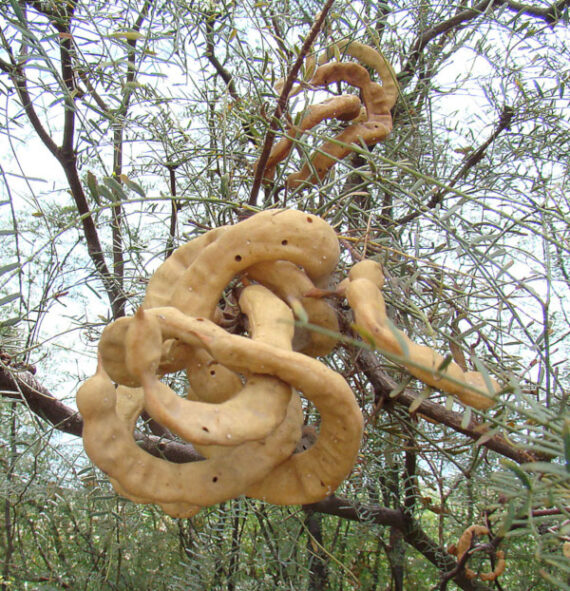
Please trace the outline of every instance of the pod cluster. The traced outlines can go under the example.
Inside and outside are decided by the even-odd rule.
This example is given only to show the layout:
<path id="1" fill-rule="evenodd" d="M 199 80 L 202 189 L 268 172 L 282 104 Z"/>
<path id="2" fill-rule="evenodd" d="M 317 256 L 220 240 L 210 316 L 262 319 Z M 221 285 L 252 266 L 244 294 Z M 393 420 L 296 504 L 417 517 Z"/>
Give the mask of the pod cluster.
<path id="1" fill-rule="evenodd" d="M 404 365 L 418 378 L 479 408 L 490 406 L 496 387 L 477 374 L 466 374 L 450 363 L 442 370 L 439 354 L 427 347 L 416 345 L 388 322 L 382 293 L 383 277 L 381 266 L 372 260 L 357 263 L 335 290 L 328 289 L 339 258 L 339 241 L 333 228 L 317 216 L 294 210 L 266 210 L 236 224 L 213 229 L 177 249 L 151 276 L 143 303 L 133 316 L 119 319 L 105 327 L 99 345 L 99 361 L 96 374 L 80 387 L 76 400 L 84 421 L 83 437 L 86 454 L 109 478 L 118 493 L 136 502 L 157 504 L 173 516 L 191 516 L 202 508 L 244 495 L 276 504 L 310 504 L 331 495 L 350 472 L 356 460 L 362 435 L 363 417 L 346 379 L 317 358 L 328 355 L 336 345 L 339 327 L 335 310 L 323 296 L 346 297 L 357 322 L 378 349 L 401 355 Z M 205 459 L 182 465 L 149 455 L 137 445 L 133 435 L 137 419 L 144 412 L 166 429 L 193 445 Z M 218 308 L 230 285 L 239 293 L 238 304 L 245 321 L 227 327 Z M 304 421 L 302 397 L 313 403 L 321 418 L 312 446 L 301 444 Z M 188 386 L 183 398 L 167 385 L 168 374 L 185 370 Z M 308 321 L 303 329 L 295 326 L 295 315 Z"/>
<path id="2" fill-rule="evenodd" d="M 364 145 L 371 147 L 383 140 L 389 135 L 392 129 L 391 109 L 395 105 L 399 91 L 394 71 L 383 55 L 373 48 L 356 41 L 346 41 L 332 45 L 317 59 L 307 59 L 308 80 L 293 90 L 290 96 L 304 89 L 321 90 L 333 83 L 344 82 L 359 89 L 361 97 L 349 94 L 342 94 L 306 108 L 299 122 L 290 126 L 285 135 L 271 150 L 264 171 L 264 178 L 267 183 L 274 178 L 277 165 L 288 156 L 295 141 L 322 121 L 335 119 L 348 123 L 343 130 L 317 148 L 300 170 L 287 176 L 287 186 L 292 189 L 302 186 L 309 186 L 323 179 L 331 168 L 355 149 Z M 372 80 L 366 66 L 379 77 L 381 84 Z M 345 56 L 355 58 L 357 62 L 339 60 Z M 334 55 L 338 60 L 327 61 Z"/>
<path id="3" fill-rule="evenodd" d="M 243 494 L 277 504 L 303 504 L 315 502 L 333 493 L 350 471 L 356 459 L 362 433 L 363 419 L 355 397 L 344 378 L 314 357 L 331 352 L 336 339 L 311 331 L 295 335 L 293 309 L 304 310 L 310 322 L 327 329 L 327 334 L 339 331 L 334 309 L 323 299 L 310 299 L 305 294 L 327 282 L 339 259 L 339 245 L 335 231 L 319 217 L 293 210 L 267 210 L 237 224 L 215 229 L 178 248 L 151 277 L 143 304 L 133 317 L 122 318 L 105 327 L 99 346 L 98 372 L 79 389 L 77 403 L 84 420 L 83 442 L 90 459 L 109 476 L 117 492 L 137 502 L 160 504 L 168 514 L 188 517 L 202 508 Z M 206 460 L 179 465 L 150 455 L 137 446 L 133 437 L 135 421 L 144 409 L 156 421 L 196 447 Z M 218 304 L 227 286 L 238 277 L 243 286 L 238 303 L 247 320 L 247 334 L 233 334 L 215 323 Z M 318 436 L 311 448 L 294 454 L 300 440 L 303 417 L 300 395 L 312 402 L 321 415 Z M 186 398 L 176 395 L 161 377 L 185 369 L 189 385 Z"/>

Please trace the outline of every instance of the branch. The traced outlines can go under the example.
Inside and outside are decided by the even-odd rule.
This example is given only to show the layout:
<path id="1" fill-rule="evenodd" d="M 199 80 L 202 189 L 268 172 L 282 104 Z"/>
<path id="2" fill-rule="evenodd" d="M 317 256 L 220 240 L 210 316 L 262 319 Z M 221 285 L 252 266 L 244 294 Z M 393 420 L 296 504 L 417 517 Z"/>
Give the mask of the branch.
<path id="1" fill-rule="evenodd" d="M 56 398 L 45 387 L 41 385 L 30 371 L 16 371 L 0 361 L 0 395 L 23 402 L 34 414 L 51 424 L 57 430 L 80 437 L 82 433 L 83 421 L 79 413 Z M 203 459 L 192 446 L 152 435 L 147 435 L 137 431 L 134 436 L 140 447 L 154 456 L 163 458 L 176 463 L 184 463 Z"/>
<path id="2" fill-rule="evenodd" d="M 482 160 L 487 149 L 496 139 L 503 130 L 510 130 L 510 126 L 514 113 L 513 109 L 509 106 L 505 106 L 502 112 L 498 123 L 494 131 L 484 143 L 467 157 L 462 167 L 449 183 L 443 188 L 439 189 L 422 209 L 411 213 L 394 222 L 395 225 L 402 225 L 407 223 L 418 217 L 427 210 L 433 209 L 438 205 L 442 203 L 445 195 L 448 194 L 458 181 L 467 176 L 468 172 L 477 164 Z"/>
<path id="3" fill-rule="evenodd" d="M 236 102 L 240 101 L 240 97 L 237 91 L 234 80 L 232 75 L 217 58 L 214 52 L 215 45 L 213 35 L 214 32 L 213 27 L 216 20 L 216 15 L 207 15 L 206 22 L 206 52 L 205 56 L 214 67 L 217 73 L 222 79 L 226 85 L 232 99 Z M 246 138 L 257 148 L 257 144 L 252 131 L 252 124 L 242 120 L 241 124 Z"/>
<path id="4" fill-rule="evenodd" d="M 58 146 L 43 126 L 34 106 L 28 90 L 27 81 L 24 69 L 12 59 L 12 64 L 0 61 L 0 68 L 8 74 L 16 90 L 25 113 L 34 130 L 42 142 L 60 164 L 67 179 L 72 196 L 80 216 L 89 255 L 101 279 L 110 302 L 114 318 L 123 317 L 126 299 L 107 267 L 97 229 L 76 167 L 76 156 L 72 143 L 74 105 L 66 100 L 65 105 L 66 110 L 63 145 Z M 62 66 L 65 77 L 66 68 Z"/>
<path id="5" fill-rule="evenodd" d="M 534 6 L 522 3 L 511 1 L 506 2 L 507 6 L 510 10 L 543 20 L 552 27 L 558 23 L 564 10 L 570 6 L 570 0 L 562 0 L 544 8 L 538 8 Z"/>
<path id="6" fill-rule="evenodd" d="M 255 206 L 268 159 L 280 119 L 285 109 L 289 94 L 306 55 L 309 51 L 314 41 L 321 29 L 334 0 L 328 0 L 323 8 L 305 40 L 297 58 L 286 79 L 268 130 L 266 134 L 261 154 L 258 161 L 252 188 L 248 204 L 251 206 Z"/>
<path id="7" fill-rule="evenodd" d="M 553 27 L 560 19 L 565 8 L 570 7 L 570 0 L 562 0 L 544 8 L 537 8 L 531 5 L 505 0 L 483 0 L 469 8 L 459 12 L 449 19 L 438 24 L 423 32 L 417 39 L 408 53 L 410 56 L 406 64 L 397 77 L 403 87 L 406 81 L 412 78 L 416 64 L 426 46 L 435 38 L 450 31 L 461 24 L 474 19 L 493 9 L 505 6 L 512 11 L 541 19 Z"/>
<path id="8" fill-rule="evenodd" d="M 333 495 L 322 501 L 308 506 L 311 510 L 362 523 L 373 523 L 379 525 L 394 527 L 402 532 L 405 541 L 419 552 L 442 572 L 451 572 L 458 566 L 456 560 L 429 538 L 417 521 L 410 517 L 406 517 L 403 511 L 375 505 L 366 505 Z M 489 591 L 488 587 L 474 580 L 468 580 L 463 572 L 459 572 L 453 576 L 454 582 L 465 591 Z"/>
<path id="9" fill-rule="evenodd" d="M 58 147 L 42 124 L 40 119 L 36 112 L 27 88 L 27 82 L 22 67 L 19 65 L 2 62 L 0 66 L 2 70 L 8 74 L 17 93 L 25 113 L 34 130 L 42 142 L 55 157 L 58 158 Z"/>
<path id="10" fill-rule="evenodd" d="M 395 399 L 391 400 L 388 395 L 398 386 L 395 382 L 381 370 L 378 359 L 373 352 L 362 349 L 359 353 L 355 364 L 360 368 L 369 380 L 374 388 L 376 397 L 380 400 L 384 400 L 407 407 L 416 400 L 417 395 L 405 388 Z M 479 440 L 484 433 L 481 424 L 472 419 L 470 424 L 466 427 L 461 425 L 463 418 L 461 414 L 447 410 L 441 405 L 425 399 L 417 409 L 416 412 L 447 426 L 475 441 Z M 537 461 L 536 457 L 528 452 L 516 448 L 500 435 L 495 435 L 481 445 L 521 464 L 526 462 Z"/>
<path id="11" fill-rule="evenodd" d="M 225 68 L 215 55 L 214 51 L 213 28 L 216 21 L 215 15 L 207 15 L 206 20 L 206 51 L 205 56 L 215 69 L 218 75 L 222 78 L 226 85 L 231 96 L 234 101 L 239 101 L 240 98 L 236 89 L 233 77 L 229 71 Z"/>
<path id="12" fill-rule="evenodd" d="M 16 372 L 3 363 L 0 363 L 0 393 L 4 396 L 24 401 L 30 410 L 39 417 L 47 421 L 60 431 L 73 435 L 81 436 L 82 426 L 82 420 L 78 413 L 64 404 L 53 396 L 48 390 L 39 383 L 32 373 L 28 371 Z"/>

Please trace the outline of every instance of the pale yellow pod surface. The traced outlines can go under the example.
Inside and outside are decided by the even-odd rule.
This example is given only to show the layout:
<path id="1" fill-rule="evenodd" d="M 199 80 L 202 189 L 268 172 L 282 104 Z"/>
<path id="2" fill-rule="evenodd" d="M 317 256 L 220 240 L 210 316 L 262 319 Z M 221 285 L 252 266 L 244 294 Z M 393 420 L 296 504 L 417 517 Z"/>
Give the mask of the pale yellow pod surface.
<path id="1" fill-rule="evenodd" d="M 385 279 L 381 264 L 371 259 L 366 259 L 357 263 L 350 269 L 348 277 L 350 282 L 351 281 L 362 278 L 370 280 L 377 288 L 381 289 L 383 288 Z"/>
<path id="2" fill-rule="evenodd" d="M 127 430 L 131 432 L 134 430 L 137 419 L 143 410 L 144 406 L 144 394 L 142 388 L 131 388 L 120 386 L 116 389 L 116 400 L 115 411 L 118 419 L 123 423 Z M 185 503 L 175 503 L 170 505 L 165 505 L 162 507 L 165 512 L 174 517 L 189 517 L 195 515 L 202 507 Z M 120 482 L 113 478 L 109 478 L 110 481 L 117 494 L 140 504 L 147 504 L 151 502 L 148 498 L 144 498 L 130 493 L 121 486 Z"/>
<path id="3" fill-rule="evenodd" d="M 473 525 L 466 528 L 462 534 L 456 546 L 456 555 L 459 561 L 463 556 L 470 548 L 473 536 L 477 536 L 488 535 L 489 531 L 487 527 L 479 525 Z"/>
<path id="4" fill-rule="evenodd" d="M 136 422 L 144 408 L 144 393 L 142 388 L 131 388 L 123 386 L 118 386 L 116 390 L 116 413 L 119 419 L 123 421 L 127 428 L 134 430 Z"/>
<path id="5" fill-rule="evenodd" d="M 128 371 L 126 367 L 125 354 L 125 342 L 126 334 L 131 322 L 131 318 L 123 317 L 109 324 L 104 328 L 98 346 L 99 355 L 106 372 L 114 382 L 127 386 L 134 387 L 140 386 L 140 381 Z"/>
<path id="6" fill-rule="evenodd" d="M 361 102 L 359 98 L 353 95 L 342 95 L 330 98 L 320 103 L 314 105 L 310 105 L 305 111 L 299 124 L 291 127 L 281 139 L 273 146 L 265 166 L 264 179 L 268 180 L 273 178 L 276 165 L 284 159 L 289 154 L 294 143 L 304 132 L 314 127 L 323 121 L 329 119 L 338 119 L 344 121 L 349 121 L 359 117 L 361 110 Z"/>
<path id="7" fill-rule="evenodd" d="M 266 288 L 260 285 L 251 285 L 244 289 L 239 299 L 240 308 L 247 316 L 250 324 L 249 329 L 250 335 L 253 339 L 265 342 L 275 347 L 291 350 L 291 343 L 293 335 L 293 326 L 291 312 L 288 307 Z M 286 421 L 302 426 L 303 422 L 303 415 L 301 402 L 298 394 L 293 392 L 287 409 L 287 416 Z M 226 452 L 222 446 L 195 446 L 206 458 L 212 458 Z M 270 391 L 276 383 L 282 383 L 279 379 L 266 376 L 256 376 L 258 379 L 262 377 Z M 268 438 L 274 437 L 273 433 L 269 434 Z"/>
<path id="8" fill-rule="evenodd" d="M 387 316 L 385 302 L 379 287 L 383 285 L 384 277 L 380 265 L 373 261 L 368 260 L 357 263 L 350 271 L 348 281 L 343 281 L 339 291 L 345 295 L 354 312 L 357 328 L 365 329 L 367 336 L 373 339 L 377 348 L 392 354 L 409 358 L 410 363 L 405 360 L 399 361 L 410 373 L 427 384 L 442 391 L 456 396 L 465 404 L 478 409 L 487 409 L 494 405 L 493 397 L 500 388 L 499 384 L 490 378 L 489 383 L 493 389 L 490 393 L 487 384 L 480 372 L 464 372 L 458 364 L 452 361 L 440 372 L 444 375 L 438 375 L 438 370 L 446 359 L 429 347 L 413 343 L 407 335 L 392 325 Z M 489 393 L 488 397 L 473 390 L 475 388 Z"/>
<path id="9" fill-rule="evenodd" d="M 297 393 L 293 391 L 287 411 L 287 415 L 283 423 L 272 433 L 265 439 L 271 441 L 272 438 L 281 437 L 280 430 L 285 429 L 289 429 L 294 430 L 294 433 L 300 433 L 303 423 L 304 418 L 301 399 Z M 227 446 L 209 445 L 202 445 L 196 444 L 194 446 L 197 451 L 206 458 L 215 458 L 221 454 L 226 454 Z"/>
<path id="10" fill-rule="evenodd" d="M 393 107 L 396 102 L 399 92 L 399 87 L 394 69 L 382 53 L 371 47 L 360 42 L 348 40 L 344 40 L 334 44 L 339 51 L 344 51 L 349 55 L 357 59 L 362 63 L 374 69 L 379 76 L 382 82 L 382 87 L 385 97 L 387 109 Z M 331 55 L 330 50 L 323 56 Z"/>
<path id="11" fill-rule="evenodd" d="M 311 164 L 305 164 L 300 171 L 289 176 L 287 182 L 288 187 L 294 188 L 306 182 L 311 183 L 318 179 L 322 179 L 334 164 L 348 155 L 353 149 L 352 144 L 364 143 L 370 147 L 386 138 L 392 129 L 392 120 L 389 106 L 384 96 L 382 86 L 371 81 L 368 73 L 365 68 L 355 63 L 349 63 L 331 62 L 323 65 L 318 68 L 311 82 L 316 86 L 326 86 L 331 83 L 343 81 L 360 88 L 366 110 L 367 120 L 353 124 L 340 133 L 332 140 L 326 141 L 315 153 L 311 158 Z"/>
<path id="12" fill-rule="evenodd" d="M 235 396 L 220 404 L 213 404 L 184 399 L 156 377 L 156 368 L 160 359 L 162 336 L 158 319 L 140 308 L 130 324 L 125 340 L 127 369 L 142 383 L 146 410 L 153 419 L 189 442 L 205 445 L 220 445 L 233 446 L 249 441 L 266 438 L 285 418 L 291 394 L 291 388 L 279 380 L 253 375 L 248 376 L 246 384 Z M 256 331 L 266 338 L 268 325 L 272 326 L 274 331 L 280 330 L 290 341 L 293 330 L 292 314 L 285 304 L 265 288 L 259 286 L 255 293 L 249 292 L 251 299 L 263 299 L 247 310 Z M 216 334 L 222 339 L 227 333 L 222 329 L 213 324 Z M 276 311 L 275 318 L 284 320 L 278 325 L 274 321 L 272 310 Z M 215 350 L 208 350 L 216 358 Z"/>
<path id="13" fill-rule="evenodd" d="M 290 305 L 294 300 L 298 300 L 307 314 L 309 323 L 314 324 L 331 332 L 339 333 L 339 327 L 337 315 L 332 306 L 322 299 L 311 297 L 305 297 L 305 295 L 315 289 L 315 285 L 302 269 L 288 261 L 271 261 L 257 264 L 247 269 L 247 275 L 252 279 L 259 282 L 270 289 Z M 333 350 L 337 342 L 335 337 L 300 327 L 295 327 L 294 348 L 307 355 L 314 356 L 325 356 Z"/>
<path id="14" fill-rule="evenodd" d="M 250 285 L 243 290 L 239 299 L 239 304 L 242 311 L 248 318 L 248 329 L 252 340 L 260 341 L 281 349 L 291 349 L 294 332 L 294 319 L 291 309 L 265 286 L 261 285 Z"/>
<path id="15" fill-rule="evenodd" d="M 168 338 L 178 338 L 183 341 L 200 338 L 218 360 L 231 369 L 273 375 L 291 385 L 314 403 L 321 416 L 321 422 L 318 440 L 309 450 L 292 456 L 273 470 L 265 479 L 246 491 L 249 496 L 254 496 L 275 504 L 304 504 L 318 501 L 331 494 L 347 476 L 354 465 L 360 444 L 363 426 L 362 415 L 351 389 L 342 376 L 316 360 L 298 353 L 277 349 L 267 344 L 250 340 L 240 336 L 219 334 L 215 325 L 206 319 L 191 318 L 172 308 L 163 308 L 148 311 L 159 319 L 164 335 Z"/>
<path id="16" fill-rule="evenodd" d="M 137 446 L 132 436 L 132 432 L 116 413 L 116 391 L 111 381 L 100 365 L 96 374 L 82 385 L 77 394 L 77 403 L 84 420 L 83 437 L 85 450 L 94 463 L 104 472 L 117 481 L 126 494 L 155 503 L 170 506 L 181 503 L 189 505 L 206 506 L 239 496 L 252 482 L 256 482 L 292 453 L 300 437 L 300 426 L 295 423 L 278 429 L 279 435 L 264 443 L 252 442 L 228 449 L 228 453 L 215 459 L 187 464 L 176 464 L 151 456 Z"/>
<path id="17" fill-rule="evenodd" d="M 303 267 L 309 276 L 314 280 L 327 276 L 335 269 L 340 251 L 336 233 L 325 221 L 314 215 L 294 210 L 265 210 L 229 228 L 199 253 L 180 279 L 171 298 L 171 305 L 191 315 L 212 318 L 215 308 L 224 289 L 234 276 L 258 262 L 280 259 L 288 260 Z"/>
<path id="18" fill-rule="evenodd" d="M 187 353 L 186 364 L 186 371 L 191 389 L 188 399 L 211 403 L 220 403 L 230 399 L 241 390 L 243 384 L 238 374 L 230 370 L 214 360 L 207 350 L 201 347 L 194 347 Z"/>
<path id="19" fill-rule="evenodd" d="M 148 284 L 143 302 L 143 307 L 147 308 L 164 306 L 168 306 L 177 282 L 184 272 L 194 260 L 198 253 L 209 244 L 214 241 L 223 233 L 227 230 L 228 226 L 222 226 L 211 230 L 178 247 L 158 268 L 151 277 Z"/>

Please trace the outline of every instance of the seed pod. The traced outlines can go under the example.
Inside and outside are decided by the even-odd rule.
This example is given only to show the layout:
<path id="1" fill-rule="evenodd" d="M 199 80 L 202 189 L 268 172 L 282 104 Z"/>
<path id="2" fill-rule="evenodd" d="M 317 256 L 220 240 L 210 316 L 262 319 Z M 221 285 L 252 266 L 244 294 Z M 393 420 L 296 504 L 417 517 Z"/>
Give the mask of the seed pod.
<path id="1" fill-rule="evenodd" d="M 345 295 L 354 312 L 356 325 L 364 329 L 373 341 L 375 346 L 379 349 L 407 359 L 397 361 L 413 375 L 428 385 L 455 396 L 465 404 L 478 409 L 487 409 L 494 405 L 494 396 L 500 388 L 499 384 L 490 378 L 491 391 L 485 379 L 480 372 L 464 372 L 456 362 L 444 364 L 445 358 L 429 347 L 414 343 L 401 331 L 393 326 L 387 317 L 385 302 L 380 290 L 384 282 L 384 277 L 380 265 L 374 261 L 368 260 L 357 263 L 349 273 L 348 279 L 340 284 L 339 291 Z M 488 394 L 480 393 L 476 390 L 480 390 Z"/>
<path id="2" fill-rule="evenodd" d="M 158 320 L 141 308 L 132 321 L 125 337 L 126 365 L 130 374 L 136 377 L 143 387 L 146 409 L 152 418 L 186 440 L 201 445 L 215 445 L 234 446 L 244 442 L 265 438 L 284 420 L 291 394 L 291 388 L 279 380 L 250 374 L 244 387 L 231 398 L 219 405 L 183 399 L 157 378 L 156 369 L 160 360 L 162 336 Z M 293 318 L 290 309 L 267 289 L 261 286 L 250 286 L 242 295 L 244 310 L 249 317 L 253 340 L 271 343 L 277 342 L 282 346 L 288 343 L 289 349 L 293 333 Z M 225 331 L 214 325 L 212 331 L 219 335 L 226 335 Z M 206 345 L 206 349 L 216 359 L 215 351 Z"/>
<path id="3" fill-rule="evenodd" d="M 303 504 L 316 502 L 331 494 L 349 473 L 355 461 L 360 444 L 363 426 L 362 415 L 350 388 L 342 376 L 316 360 L 299 353 L 278 349 L 264 343 L 253 341 L 240 336 L 220 333 L 218 327 L 205 318 L 191 318 L 172 308 L 160 308 L 147 311 L 158 318 L 164 337 L 193 343 L 198 337 L 219 361 L 233 370 L 272 375 L 291 385 L 315 405 L 321 416 L 319 436 L 314 446 L 302 453 L 294 455 L 278 466 L 262 481 L 246 490 L 246 494 L 277 504 Z"/>
<path id="4" fill-rule="evenodd" d="M 117 414 L 117 396 L 115 388 L 100 363 L 96 374 L 82 385 L 77 394 L 77 404 L 84 420 L 83 437 L 85 450 L 94 463 L 120 485 L 121 492 L 135 498 L 159 504 L 172 509 L 185 505 L 207 506 L 240 496 L 252 482 L 256 482 L 266 474 L 277 464 L 291 455 L 300 437 L 300 430 L 297 419 L 284 421 L 274 433 L 271 441 L 249 442 L 242 445 L 228 448 L 227 453 L 214 459 L 188 464 L 177 464 L 152 456 L 140 448 L 133 439 L 131 425 Z"/>

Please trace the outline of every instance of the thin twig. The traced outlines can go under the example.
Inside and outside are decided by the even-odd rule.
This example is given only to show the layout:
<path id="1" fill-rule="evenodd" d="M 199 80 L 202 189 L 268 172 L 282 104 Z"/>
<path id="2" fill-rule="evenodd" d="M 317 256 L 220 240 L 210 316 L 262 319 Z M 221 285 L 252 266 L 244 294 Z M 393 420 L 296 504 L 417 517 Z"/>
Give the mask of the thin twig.
<path id="1" fill-rule="evenodd" d="M 310 31 L 293 66 L 288 74 L 267 132 L 265 138 L 261 154 L 256 169 L 252 189 L 248 203 L 251 207 L 256 205 L 259 191 L 268 158 L 270 153 L 277 129 L 279 121 L 285 109 L 289 94 L 306 55 L 309 51 L 321 29 L 334 0 L 328 0 Z"/>
<path id="2" fill-rule="evenodd" d="M 458 181 L 467 176 L 468 172 L 478 163 L 483 159 L 486 151 L 503 130 L 510 130 L 510 126 L 514 113 L 511 107 L 505 106 L 495 129 L 486 141 L 473 152 L 468 157 L 461 168 L 451 181 L 444 187 L 440 188 L 431 198 L 427 204 L 419 210 L 413 212 L 395 221 L 394 225 L 402 225 L 408 223 L 421 215 L 424 211 L 433 209 L 438 205 L 442 203 L 445 195 L 456 185 Z"/>

